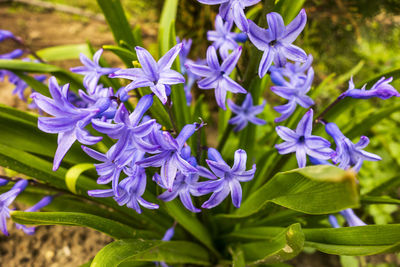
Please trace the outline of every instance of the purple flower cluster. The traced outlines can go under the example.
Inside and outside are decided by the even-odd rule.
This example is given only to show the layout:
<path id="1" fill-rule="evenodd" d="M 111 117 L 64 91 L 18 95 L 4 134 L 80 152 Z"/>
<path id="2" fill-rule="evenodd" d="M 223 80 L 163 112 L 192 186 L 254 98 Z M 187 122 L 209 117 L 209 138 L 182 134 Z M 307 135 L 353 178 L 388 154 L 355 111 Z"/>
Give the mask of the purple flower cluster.
<path id="1" fill-rule="evenodd" d="M 19 194 L 24 191 L 28 184 L 28 180 L 21 179 L 16 182 L 10 190 L 0 195 L 0 231 L 5 235 L 9 235 L 8 233 L 6 221 L 10 216 L 10 206 Z M 24 211 L 30 212 L 34 212 L 39 210 L 51 203 L 54 197 L 50 196 L 45 196 L 37 203 L 33 206 Z M 33 234 L 36 228 L 32 227 L 28 227 L 20 224 L 16 224 L 17 229 L 21 229 L 27 234 Z M 8 184 L 8 180 L 2 179 L 0 183 L 0 186 L 4 186 Z"/>
<path id="2" fill-rule="evenodd" d="M 234 206 L 239 207 L 241 202 L 241 188 L 240 183 L 250 180 L 254 177 L 255 165 L 250 171 L 246 171 L 246 152 L 238 150 L 235 155 L 235 163 L 231 170 L 216 150 L 210 148 L 208 164 L 212 171 L 199 165 L 191 154 L 191 150 L 186 141 L 205 124 L 186 124 L 175 137 L 145 113 L 152 107 L 154 94 L 165 104 L 171 91 L 171 85 L 185 81 L 181 73 L 171 69 L 172 64 L 178 54 L 182 52 L 182 58 L 186 63 L 191 43 L 185 42 L 175 46 L 157 62 L 145 49 L 136 46 L 136 51 L 141 68 L 121 70 L 101 67 L 99 63 L 102 49 L 95 53 L 93 61 L 82 55 L 81 60 L 85 66 L 70 69 L 85 76 L 83 85 L 86 90 L 80 90 L 78 99 L 70 97 L 69 84 L 59 86 L 55 78 L 51 77 L 49 81 L 50 98 L 37 93 L 31 95 L 37 106 L 52 117 L 39 117 L 38 126 L 41 130 L 49 133 L 58 134 L 58 146 L 54 159 L 53 170 L 58 169 L 64 156 L 76 140 L 85 145 L 93 145 L 101 141 L 101 137 L 88 130 L 89 125 L 98 132 L 106 135 L 116 141 L 105 154 L 85 146 L 81 146 L 87 154 L 99 162 L 95 165 L 98 175 L 97 184 L 111 184 L 109 189 L 90 190 L 88 194 L 93 197 L 112 197 L 120 205 L 125 205 L 139 213 L 143 212 L 142 207 L 148 209 L 157 209 L 159 205 L 148 201 L 143 196 L 146 191 L 148 168 L 159 168 L 159 171 L 153 174 L 153 179 L 157 185 L 166 190 L 158 198 L 164 201 L 170 201 L 179 196 L 184 207 L 193 212 L 201 212 L 193 203 L 192 196 L 200 196 L 213 193 L 209 201 L 203 204 L 202 208 L 212 208 L 222 202 L 231 191 Z M 228 56 L 220 66 L 213 46 L 208 54 L 208 62 L 211 67 L 201 66 L 197 68 L 208 70 L 207 74 L 212 75 L 212 68 L 219 68 L 219 73 L 225 71 L 227 75 L 221 74 L 212 76 L 213 83 L 234 84 L 241 92 L 246 91 L 228 77 L 242 52 L 240 48 Z M 153 94 L 142 96 L 133 111 L 128 110 L 123 101 L 129 98 L 128 92 L 134 88 L 149 86 Z M 112 88 L 105 88 L 98 82 L 102 75 L 130 79 L 131 83 L 114 93 Z M 245 106 L 238 116 L 258 124 L 264 122 L 254 116 L 262 111 L 262 106 L 253 108 L 250 94 Z M 185 69 L 196 74 L 196 68 Z M 225 89 L 217 86 L 223 95 Z"/>
<path id="3" fill-rule="evenodd" d="M 0 81 L 4 81 L 5 77 L 8 77 L 9 82 L 15 85 L 15 87 L 12 93 L 18 96 L 23 101 L 28 102 L 25 96 L 25 92 L 29 85 L 17 75 L 11 71 L 7 70 L 0 70 Z M 0 59 L 5 59 L 9 60 L 16 59 L 21 57 L 25 54 L 24 50 L 18 48 L 10 52 L 0 55 Z M 0 29 L 0 43 L 6 39 L 10 39 L 15 41 L 19 43 L 21 38 L 15 36 L 9 31 Z M 44 75 L 35 75 L 34 78 L 41 82 L 43 82 L 48 78 Z M 32 104 L 28 106 L 33 109 L 37 107 Z M 32 61 L 28 58 L 24 58 L 23 61 Z M 34 88 L 30 90 L 34 93 Z"/>

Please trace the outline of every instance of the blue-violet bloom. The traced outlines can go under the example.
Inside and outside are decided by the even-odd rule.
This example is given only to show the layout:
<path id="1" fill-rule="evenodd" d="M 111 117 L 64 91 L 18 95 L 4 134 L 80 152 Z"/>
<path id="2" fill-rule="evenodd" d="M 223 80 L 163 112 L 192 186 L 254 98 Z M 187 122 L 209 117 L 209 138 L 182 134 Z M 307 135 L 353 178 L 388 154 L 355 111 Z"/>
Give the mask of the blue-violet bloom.
<path id="1" fill-rule="evenodd" d="M 307 16 L 303 8 L 293 21 L 286 26 L 284 24 L 283 17 L 279 14 L 274 12 L 267 14 L 267 19 L 269 27 L 268 29 L 261 28 L 249 19 L 249 31 L 248 35 L 250 40 L 259 50 L 264 51 L 264 53 L 260 62 L 258 73 L 260 77 L 265 76 L 273 61 L 277 67 L 283 67 L 286 63 L 286 59 L 302 62 L 306 61 L 307 57 L 306 53 L 300 48 L 292 44 L 304 28 L 307 20 Z"/>
<path id="2" fill-rule="evenodd" d="M 158 198 L 166 202 L 170 201 L 174 199 L 178 196 L 185 207 L 189 210 L 196 213 L 202 211 L 195 207 L 191 199 L 191 195 L 196 196 L 202 196 L 198 189 L 199 185 L 198 181 L 200 176 L 210 179 L 216 179 L 216 177 L 208 170 L 202 166 L 198 166 L 195 158 L 190 155 L 191 151 L 190 147 L 187 146 L 182 149 L 181 154 L 182 158 L 190 163 L 194 167 L 198 169 L 198 173 L 188 174 L 186 175 L 181 172 L 178 172 L 174 181 L 172 191 L 168 191 L 168 190 L 161 194 Z M 154 179 L 162 188 L 161 178 L 156 172 Z"/>
<path id="3" fill-rule="evenodd" d="M 298 104 L 304 108 L 308 108 L 314 105 L 314 101 L 307 94 L 311 88 L 312 82 L 313 82 L 314 74 L 313 68 L 309 68 L 306 79 L 302 81 L 301 79 L 294 83 L 284 82 L 283 86 L 272 86 L 271 91 L 283 98 L 284 98 L 290 101 L 287 104 L 275 107 L 274 109 L 278 112 L 282 114 L 279 118 L 275 119 L 275 122 L 279 122 L 283 121 L 289 117 L 294 111 L 296 107 L 296 104 Z"/>
<path id="4" fill-rule="evenodd" d="M 227 91 L 230 91 L 234 93 L 247 93 L 247 91 L 240 85 L 231 79 L 229 75 L 235 67 L 240 57 L 242 50 L 241 46 L 235 50 L 225 59 L 224 59 L 222 64 L 220 65 L 216 51 L 214 46 L 210 46 L 207 51 L 207 65 L 191 64 L 186 64 L 186 66 L 189 70 L 195 74 L 204 78 L 197 82 L 200 89 L 215 89 L 215 95 L 217 103 L 222 109 L 226 110 L 225 104 Z"/>
<path id="5" fill-rule="evenodd" d="M 62 87 L 59 86 L 54 76 L 49 79 L 49 89 L 52 99 L 35 92 L 30 95 L 40 109 L 55 117 L 40 117 L 38 120 L 38 126 L 40 130 L 49 133 L 58 133 L 58 145 L 53 163 L 53 170 L 57 170 L 63 158 L 73 143 L 77 140 L 83 144 L 92 145 L 100 141 L 103 138 L 91 136 L 88 131 L 83 128 L 91 121 L 91 119 L 99 115 L 109 108 L 111 100 L 107 98 L 101 98 L 96 104 L 89 108 L 85 109 L 81 109 L 74 106 L 69 102 L 68 98 L 69 84 L 67 84 Z"/>
<path id="6" fill-rule="evenodd" d="M 160 147 L 160 153 L 140 161 L 136 164 L 143 167 L 161 167 L 160 174 L 160 181 L 163 187 L 164 187 L 171 192 L 173 188 L 173 184 L 175 180 L 178 170 L 185 175 L 193 174 L 199 171 L 194 167 L 181 156 L 181 151 L 186 141 L 196 130 L 198 126 L 197 124 L 187 124 L 181 131 L 175 140 L 168 132 L 157 130 L 159 131 L 154 131 L 154 136 Z"/>
<path id="7" fill-rule="evenodd" d="M 252 6 L 256 4 L 262 0 L 197 0 L 201 3 L 211 5 L 221 4 L 219 10 L 219 15 L 226 21 L 234 21 L 236 25 L 241 31 L 248 32 L 249 30 L 249 24 L 245 15 L 244 10 L 247 7 Z"/>
<path id="8" fill-rule="evenodd" d="M 349 84 L 349 89 L 345 92 L 341 94 L 340 98 L 349 97 L 360 99 L 367 99 L 377 97 L 385 100 L 394 96 L 400 97 L 400 93 L 391 85 L 389 84 L 394 79 L 391 77 L 386 79 L 383 77 L 373 85 L 371 89 L 366 90 L 366 84 L 360 89 L 355 89 L 355 84 L 354 86 L 353 78 L 350 79 Z"/>
<path id="9" fill-rule="evenodd" d="M 218 205 L 231 193 L 232 204 L 237 208 L 240 208 L 242 197 L 242 189 L 240 183 L 249 181 L 253 179 L 256 169 L 255 163 L 252 167 L 252 169 L 246 171 L 247 154 L 244 150 L 240 149 L 235 152 L 234 161 L 232 168 L 225 162 L 219 152 L 215 149 L 209 147 L 208 154 L 208 160 L 206 160 L 207 164 L 215 175 L 221 179 L 203 182 L 200 182 L 198 189 L 200 193 L 205 194 L 213 192 L 211 196 L 202 206 L 202 208 L 210 209 Z"/>
<path id="10" fill-rule="evenodd" d="M 0 231 L 2 231 L 4 235 L 9 235 L 7 230 L 6 219 L 10 217 L 10 211 L 9 207 L 18 195 L 26 188 L 28 184 L 28 180 L 18 180 L 10 190 L 0 195 Z"/>
<path id="11" fill-rule="evenodd" d="M 335 123 L 326 123 L 325 128 L 326 132 L 333 138 L 336 144 L 336 155 L 332 159 L 335 164 L 339 163 L 338 167 L 343 169 L 347 169 L 351 167 L 357 172 L 359 171 L 361 167 L 364 160 L 371 161 L 378 161 L 382 159 L 378 156 L 363 150 L 369 143 L 369 139 L 365 136 L 361 136 L 359 143 L 355 144 L 343 134 Z"/>
<path id="12" fill-rule="evenodd" d="M 207 37 L 209 41 L 213 42 L 213 46 L 218 50 L 220 54 L 223 59 L 227 58 L 230 52 L 235 49 L 239 46 L 236 40 L 238 33 L 231 32 L 232 27 L 233 23 L 229 21 L 224 22 L 221 16 L 217 15 L 215 21 L 215 31 L 207 31 Z"/>
<path id="13" fill-rule="evenodd" d="M 124 88 L 127 91 L 141 87 L 149 87 L 156 96 L 160 99 L 164 105 L 167 101 L 167 97 L 170 93 L 171 89 L 171 85 L 183 83 L 185 82 L 184 76 L 176 71 L 171 69 L 173 63 L 182 48 L 183 44 L 181 43 L 171 48 L 157 63 L 148 51 L 143 48 L 138 46 L 135 48 L 137 56 L 142 68 L 134 68 L 119 70 L 109 76 L 115 78 L 124 78 L 134 81 Z"/>
<path id="14" fill-rule="evenodd" d="M 265 120 L 255 117 L 263 111 L 266 103 L 264 99 L 261 105 L 253 106 L 253 101 L 252 97 L 249 92 L 246 97 L 241 106 L 236 105 L 236 104 L 228 98 L 228 106 L 236 116 L 235 116 L 228 121 L 227 123 L 237 125 L 234 129 L 235 132 L 239 131 L 246 127 L 249 121 L 250 122 L 257 125 L 263 125 L 266 123 Z"/>
<path id="15" fill-rule="evenodd" d="M 35 212 L 43 208 L 51 203 L 54 197 L 52 196 L 46 196 L 41 199 L 41 200 L 31 207 L 25 210 L 25 212 Z M 16 228 L 18 229 L 22 229 L 26 234 L 30 235 L 34 234 L 35 230 L 35 227 L 28 227 L 28 226 L 17 223 L 16 224 Z"/>
<path id="16" fill-rule="evenodd" d="M 307 157 L 306 155 L 312 156 L 312 157 L 324 160 L 328 160 L 334 155 L 334 151 L 330 147 L 330 142 L 323 138 L 318 136 L 311 135 L 312 131 L 313 115 L 313 111 L 311 108 L 303 117 L 298 124 L 295 131 L 283 126 L 277 126 L 276 129 L 277 133 L 285 142 L 275 145 L 280 155 L 281 154 L 287 154 L 291 153 L 296 152 L 296 156 L 299 168 L 302 168 L 306 166 Z"/>
<path id="17" fill-rule="evenodd" d="M 86 56 L 82 52 L 80 55 L 80 60 L 84 66 L 75 67 L 70 69 L 72 72 L 80 74 L 85 75 L 83 83 L 89 94 L 92 94 L 95 90 L 99 80 L 101 76 L 110 74 L 118 70 L 117 68 L 107 68 L 101 67 L 99 62 L 101 56 L 103 52 L 103 49 L 99 49 L 93 56 L 93 62 Z"/>

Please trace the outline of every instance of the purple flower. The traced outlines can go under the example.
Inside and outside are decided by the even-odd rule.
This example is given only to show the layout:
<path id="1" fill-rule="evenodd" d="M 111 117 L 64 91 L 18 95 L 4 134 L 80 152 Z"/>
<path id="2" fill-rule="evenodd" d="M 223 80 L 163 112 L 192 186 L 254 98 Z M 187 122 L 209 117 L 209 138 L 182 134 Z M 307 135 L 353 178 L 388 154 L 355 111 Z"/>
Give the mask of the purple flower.
<path id="1" fill-rule="evenodd" d="M 349 208 L 339 212 L 345 218 L 347 222 L 350 227 L 355 226 L 363 226 L 367 224 L 365 223 L 355 214 L 353 210 Z"/>
<path id="2" fill-rule="evenodd" d="M 177 37 L 177 43 L 181 43 L 182 45 L 182 47 L 179 53 L 179 57 L 181 68 L 181 70 L 182 74 L 186 74 L 186 69 L 184 65 L 187 60 L 188 60 L 188 56 L 190 52 L 192 43 L 192 39 L 182 39 L 182 41 L 181 42 L 179 37 Z"/>
<path id="3" fill-rule="evenodd" d="M 282 114 L 279 118 L 275 119 L 275 122 L 279 122 L 283 121 L 289 117 L 294 111 L 296 107 L 296 104 L 298 104 L 304 108 L 308 108 L 314 104 L 314 102 L 307 94 L 311 87 L 314 76 L 313 68 L 309 68 L 306 79 L 300 79 L 293 83 L 290 83 L 285 81 L 282 86 L 275 86 L 271 87 L 271 91 L 280 96 L 290 101 L 287 104 L 273 108 L 278 112 Z"/>
<path id="4" fill-rule="evenodd" d="M 209 209 L 219 205 L 230 193 L 234 207 L 239 208 L 242 200 L 242 190 L 240 182 L 246 182 L 252 180 L 256 170 L 255 163 L 250 170 L 246 171 L 247 154 L 244 150 L 240 149 L 235 152 L 234 161 L 232 168 L 223 160 L 219 152 L 215 149 L 209 147 L 208 154 L 208 160 L 206 160 L 207 164 L 215 175 L 221 179 L 211 181 L 201 182 L 198 188 L 199 192 L 205 194 L 213 192 L 211 196 L 201 207 Z"/>
<path id="5" fill-rule="evenodd" d="M 164 235 L 162 239 L 160 240 L 165 241 L 170 241 L 172 238 L 174 236 L 176 223 L 174 223 L 173 226 L 168 229 L 167 230 Z"/>
<path id="6" fill-rule="evenodd" d="M 133 160 L 136 150 L 133 148 L 122 151 L 122 153 L 116 153 L 116 143 L 109 150 L 106 154 L 101 153 L 94 150 L 88 147 L 82 146 L 82 148 L 88 155 L 97 160 L 103 162 L 94 165 L 99 176 L 97 180 L 97 184 L 106 184 L 112 181 L 112 187 L 116 196 L 118 196 L 118 185 L 120 174 L 124 167 L 129 164 L 129 162 Z M 144 157 L 144 151 L 143 154 Z"/>
<path id="7" fill-rule="evenodd" d="M 340 225 L 339 225 L 337 220 L 335 216 L 333 215 L 329 215 L 328 218 L 329 223 L 330 223 L 333 228 L 340 228 Z"/>
<path id="8" fill-rule="evenodd" d="M 236 114 L 236 116 L 230 119 L 228 123 L 236 125 L 234 129 L 236 132 L 241 130 L 247 126 L 248 122 L 258 125 L 264 125 L 266 122 L 263 120 L 256 117 L 256 115 L 262 112 L 265 106 L 266 102 L 265 103 L 265 99 L 262 104 L 257 106 L 253 106 L 253 101 L 252 97 L 249 92 L 246 97 L 241 106 L 234 104 L 235 103 L 228 98 L 228 105 L 232 112 Z"/>
<path id="9" fill-rule="evenodd" d="M 135 48 L 137 56 L 142 68 L 134 68 L 116 71 L 116 72 L 110 75 L 110 77 L 123 78 L 134 81 L 124 88 L 127 91 L 141 87 L 149 87 L 156 96 L 160 99 L 164 105 L 167 101 L 167 97 L 170 93 L 170 85 L 184 83 L 185 81 L 184 77 L 176 71 L 171 69 L 172 64 L 182 48 L 183 44 L 181 43 L 175 46 L 170 50 L 157 62 L 154 59 L 148 51 L 143 48 L 138 46 Z"/>
<path id="10" fill-rule="evenodd" d="M 386 77 L 382 77 L 379 81 L 374 84 L 371 89 L 367 90 L 365 89 L 366 85 L 365 85 L 360 89 L 355 89 L 355 84 L 354 86 L 353 78 L 350 79 L 349 84 L 349 89 L 340 96 L 340 98 L 349 97 L 360 99 L 367 99 L 375 97 L 377 97 L 385 100 L 386 99 L 393 97 L 393 96 L 400 97 L 400 93 L 398 93 L 396 89 L 391 85 L 388 83 L 392 82 L 393 78 L 391 77 L 387 79 L 384 78 Z"/>
<path id="11" fill-rule="evenodd" d="M 85 75 L 83 83 L 88 92 L 92 94 L 96 88 L 99 80 L 102 75 L 108 75 L 118 70 L 117 68 L 104 68 L 99 65 L 99 61 L 102 53 L 104 52 L 102 48 L 95 53 L 93 57 L 93 61 L 92 61 L 82 53 L 80 55 L 80 60 L 85 66 L 75 67 L 70 69 L 72 72 L 80 74 Z"/>
<path id="12" fill-rule="evenodd" d="M 307 71 L 311 66 L 313 59 L 311 53 L 308 57 L 306 62 L 304 63 L 297 62 L 291 63 L 290 62 L 286 63 L 284 67 L 271 66 L 269 70 L 271 72 L 270 76 L 272 81 L 275 85 L 282 86 L 287 84 L 287 80 L 292 84 L 302 84 L 307 78 Z"/>
<path id="13" fill-rule="evenodd" d="M 181 157 L 181 151 L 186 141 L 196 130 L 198 126 L 197 124 L 187 124 L 181 131 L 175 140 L 168 132 L 158 130 L 153 132 L 156 141 L 160 147 L 160 153 L 140 161 L 136 164 L 143 167 L 161 167 L 160 174 L 160 181 L 163 187 L 164 187 L 169 191 L 173 191 L 173 186 L 178 170 L 182 173 L 186 175 L 192 174 L 198 172 L 198 170 Z"/>
<path id="14" fill-rule="evenodd" d="M 17 39 L 13 34 L 13 33 L 7 30 L 0 29 L 0 42 L 1 42 L 7 39 L 14 39 L 18 40 Z"/>
<path id="15" fill-rule="evenodd" d="M 25 212 L 35 212 L 50 204 L 52 201 L 54 197 L 52 196 L 45 196 L 37 203 L 33 206 L 25 210 Z M 35 227 L 28 227 L 28 226 L 16 223 L 16 228 L 18 229 L 22 229 L 26 234 L 30 235 L 34 234 L 35 230 Z"/>
<path id="16" fill-rule="evenodd" d="M 226 109 L 225 103 L 226 97 L 226 92 L 230 91 L 234 93 L 246 93 L 247 91 L 240 85 L 231 79 L 229 75 L 235 67 L 240 57 L 242 50 L 241 46 L 235 50 L 225 59 L 220 66 L 218 58 L 215 48 L 212 46 L 210 46 L 207 51 L 207 65 L 189 64 L 189 62 L 186 66 L 190 71 L 199 76 L 204 77 L 202 80 L 198 81 L 198 85 L 200 89 L 215 89 L 215 95 L 217 103 L 222 109 Z"/>
<path id="17" fill-rule="evenodd" d="M 141 120 L 144 114 L 151 106 L 153 102 L 153 95 L 146 95 L 141 98 L 134 111 L 130 115 L 129 113 L 123 104 L 121 104 L 115 115 L 114 122 L 117 124 L 112 124 L 106 121 L 100 120 L 92 120 L 93 127 L 98 131 L 105 134 L 114 139 L 118 139 L 116 150 L 116 154 L 120 154 L 127 146 L 132 146 L 140 150 L 151 153 L 159 148 L 158 146 L 145 141 L 142 139 L 151 132 L 156 124 L 155 119 L 140 123 Z"/>
<path id="18" fill-rule="evenodd" d="M 8 208 L 19 194 L 26 188 L 28 184 L 28 180 L 18 180 L 10 190 L 0 195 L 0 229 L 3 233 L 5 235 L 9 235 L 8 231 L 7 230 L 6 219 L 10 217 L 10 209 Z"/>
<path id="19" fill-rule="evenodd" d="M 302 168 L 306 166 L 307 155 L 320 159 L 327 160 L 333 156 L 334 152 L 330 147 L 330 142 L 323 138 L 318 136 L 311 135 L 312 129 L 313 115 L 313 111 L 311 108 L 303 117 L 298 124 L 295 131 L 283 126 L 277 126 L 276 130 L 278 134 L 285 142 L 282 143 L 275 146 L 280 154 L 287 154 L 291 153 L 296 152 L 296 156 L 299 168 Z"/>
<path id="20" fill-rule="evenodd" d="M 226 21 L 234 21 L 237 26 L 241 31 L 248 32 L 249 28 L 249 24 L 247 21 L 244 11 L 245 7 L 251 6 L 257 4 L 261 0 L 197 0 L 201 3 L 211 5 L 221 4 L 219 11 L 219 15 Z"/>
<path id="21" fill-rule="evenodd" d="M 325 127 L 326 132 L 333 138 L 336 144 L 336 154 L 333 158 L 334 164 L 339 163 L 338 167 L 343 169 L 347 169 L 351 167 L 357 172 L 359 171 L 361 167 L 364 160 L 371 161 L 378 161 L 382 159 L 379 156 L 362 150 L 369 144 L 369 139 L 365 136 L 361 136 L 359 141 L 356 145 L 350 140 L 346 137 L 343 134 L 335 123 L 327 123 Z"/>
<path id="22" fill-rule="evenodd" d="M 5 54 L 1 54 L 0 57 L 0 59 L 14 59 L 20 57 L 24 54 L 24 51 L 21 49 L 16 49 L 11 52 Z"/>
<path id="23" fill-rule="evenodd" d="M 148 209 L 158 209 L 159 207 L 157 204 L 151 203 L 143 199 L 142 196 L 144 194 L 146 187 L 146 174 L 144 168 L 137 168 L 137 169 L 132 176 L 129 176 L 120 182 L 118 186 L 118 196 L 114 194 L 114 189 L 96 190 L 92 190 L 88 191 L 88 194 L 93 197 L 114 197 L 115 201 L 121 206 L 126 204 L 126 206 L 133 209 L 140 214 L 142 211 L 140 205 Z"/>
<path id="24" fill-rule="evenodd" d="M 178 172 L 176 176 L 175 180 L 173 184 L 172 191 L 168 191 L 168 190 L 161 194 L 158 198 L 166 202 L 170 201 L 174 199 L 178 196 L 185 207 L 189 210 L 196 213 L 202 211 L 195 207 L 192 202 L 191 195 L 196 196 L 202 195 L 198 189 L 199 185 L 198 181 L 200 176 L 210 179 L 214 179 L 216 178 L 210 171 L 205 168 L 201 166 L 197 166 L 196 159 L 190 155 L 191 151 L 190 147 L 186 145 L 182 150 L 181 154 L 182 158 L 190 163 L 193 167 L 197 168 L 198 172 L 190 174 L 183 174 L 182 172 Z M 156 173 L 153 180 L 157 181 L 160 186 L 163 187 L 160 175 Z"/>
<path id="25" fill-rule="evenodd" d="M 39 108 L 54 117 L 40 117 L 38 121 L 38 127 L 43 131 L 49 133 L 58 133 L 58 148 L 57 148 L 53 163 L 53 170 L 57 170 L 63 158 L 73 143 L 77 140 L 83 144 L 92 145 L 100 141 L 103 138 L 92 136 L 83 128 L 89 123 L 91 119 L 99 115 L 109 108 L 111 100 L 107 98 L 103 98 L 90 108 L 84 109 L 77 108 L 69 102 L 68 97 L 69 83 L 60 88 L 54 76 L 49 79 L 49 88 L 52 99 L 42 95 L 36 92 L 31 94 L 31 97 L 35 102 Z"/>
<path id="26" fill-rule="evenodd" d="M 249 30 L 248 35 L 250 40 L 259 50 L 264 51 L 260 64 L 258 73 L 260 77 L 264 77 L 273 62 L 279 67 L 286 65 L 286 59 L 303 62 L 306 61 L 307 57 L 306 53 L 300 48 L 292 44 L 304 28 L 307 20 L 307 17 L 304 9 L 302 9 L 296 18 L 285 27 L 283 19 L 280 14 L 274 12 L 267 14 L 267 19 L 269 27 L 268 29 L 261 28 L 249 19 Z"/>
<path id="27" fill-rule="evenodd" d="M 208 40 L 213 42 L 214 49 L 219 49 L 220 54 L 223 59 L 228 57 L 231 50 L 234 50 L 239 47 L 236 41 L 238 34 L 231 31 L 233 25 L 231 21 L 224 22 L 221 16 L 217 15 L 215 21 L 215 31 L 208 31 L 207 36 Z"/>

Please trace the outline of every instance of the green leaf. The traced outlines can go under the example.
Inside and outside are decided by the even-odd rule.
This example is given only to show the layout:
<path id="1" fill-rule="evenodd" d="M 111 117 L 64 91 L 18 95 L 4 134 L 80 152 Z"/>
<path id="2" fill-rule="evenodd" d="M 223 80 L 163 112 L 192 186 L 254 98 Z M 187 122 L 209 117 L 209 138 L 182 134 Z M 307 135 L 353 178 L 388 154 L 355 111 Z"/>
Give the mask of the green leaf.
<path id="1" fill-rule="evenodd" d="M 34 77 L 27 75 L 20 71 L 13 71 L 14 73 L 15 74 L 24 81 L 34 90 L 46 96 L 50 97 L 50 95 L 48 87 L 43 83 L 35 79 Z"/>
<path id="2" fill-rule="evenodd" d="M 290 23 L 298 14 L 304 4 L 305 0 L 278 0 L 276 6 L 275 4 L 274 11 L 275 11 L 281 14 L 284 19 L 285 23 L 286 24 Z"/>
<path id="3" fill-rule="evenodd" d="M 112 32 L 115 40 L 118 45 L 127 44 L 132 51 L 137 44 L 137 43 L 132 32 L 131 27 L 127 19 L 122 6 L 120 0 L 97 0 L 98 5 L 99 5 Z"/>
<path id="4" fill-rule="evenodd" d="M 164 203 L 167 211 L 169 215 L 175 219 L 181 226 L 195 237 L 201 242 L 208 248 L 215 253 L 217 253 L 213 245 L 212 239 L 210 234 L 208 230 L 197 218 L 194 213 L 191 212 L 184 208 L 176 199 L 172 201 Z"/>
<path id="5" fill-rule="evenodd" d="M 4 105 L 0 105 L 0 128 L 2 129 L 0 132 L 0 143 L 17 149 L 53 158 L 57 147 L 57 136 L 55 135 L 44 133 L 37 128 L 37 116 L 25 112 L 19 111 L 13 108 Z M 74 144 L 71 148 L 64 159 L 64 161 L 73 164 L 91 160 L 82 150 L 78 144 Z"/>
<path id="6" fill-rule="evenodd" d="M 346 208 L 354 207 L 358 205 L 358 195 L 355 178 L 355 173 L 349 171 L 345 171 L 333 166 L 319 165 L 289 171 L 276 174 L 271 180 L 252 194 L 243 203 L 241 207 L 232 214 L 219 215 L 219 217 L 230 219 L 246 218 L 260 211 L 270 202 L 274 203 L 287 208 L 309 214 L 328 214 L 337 212 Z"/>
<path id="7" fill-rule="evenodd" d="M 366 195 L 368 196 L 362 196 L 361 198 L 361 202 L 367 204 L 391 204 L 400 205 L 400 201 L 399 199 L 395 199 L 385 196 L 379 197 L 381 196 L 370 196 Z"/>
<path id="8" fill-rule="evenodd" d="M 390 224 L 388 225 L 372 225 L 353 227 L 331 228 L 317 228 L 313 229 L 307 228 L 302 229 L 305 236 L 305 246 L 313 247 L 322 252 L 330 254 L 343 255 L 352 255 L 356 256 L 369 255 L 387 252 L 398 251 L 400 243 L 400 224 Z M 275 234 L 283 229 L 282 227 L 254 227 L 237 230 L 233 233 L 228 235 L 229 240 L 234 240 L 244 242 L 252 242 L 263 239 L 271 240 Z"/>
<path id="9" fill-rule="evenodd" d="M 286 229 L 282 231 L 276 236 L 272 239 L 263 241 L 244 244 L 242 246 L 245 256 L 246 262 L 254 264 L 267 263 L 271 264 L 276 263 L 282 262 L 293 258 L 299 254 L 302 251 L 304 243 L 304 235 L 301 229 L 301 225 L 297 223 L 290 226 Z"/>
<path id="10" fill-rule="evenodd" d="M 75 59 L 79 58 L 79 57 L 81 53 L 89 57 L 91 56 L 91 53 L 89 49 L 87 44 L 73 44 L 69 45 L 63 45 L 50 47 L 42 49 L 36 52 L 40 57 L 46 61 L 57 61 L 62 60 Z"/>
<path id="11" fill-rule="evenodd" d="M 69 169 L 68 170 L 66 173 L 65 178 L 66 185 L 67 187 L 72 193 L 77 194 L 76 189 L 76 184 L 78 179 L 81 174 L 87 170 L 95 168 L 94 164 L 92 163 L 83 163 L 75 165 Z"/>
<path id="12" fill-rule="evenodd" d="M 240 245 L 237 245 L 234 249 L 230 248 L 229 249 L 230 254 L 231 252 L 232 258 L 232 267 L 245 267 L 246 265 L 244 254 L 244 253 Z"/>
<path id="13" fill-rule="evenodd" d="M 82 78 L 78 75 L 74 74 L 56 66 L 44 63 L 30 62 L 19 60 L 10 60 L 0 59 L 0 69 L 6 69 L 12 71 L 17 71 L 35 73 L 50 73 L 55 76 L 64 83 L 70 83 L 73 89 L 77 90 L 78 88 L 82 88 Z"/>
<path id="14" fill-rule="evenodd" d="M 91 265 L 93 267 L 114 267 L 125 261 L 139 261 L 162 262 L 173 264 L 187 264 L 210 265 L 209 255 L 204 248 L 194 243 L 182 241 L 171 241 L 167 242 L 163 241 L 137 240 L 131 240 L 127 239 L 113 242 L 102 249 L 99 252 L 95 257 Z"/>
<path id="15" fill-rule="evenodd" d="M 351 139 L 358 137 L 362 135 L 367 131 L 371 129 L 371 128 L 382 120 L 389 117 L 391 114 L 400 110 L 400 104 L 389 107 L 388 107 L 389 108 L 379 109 L 377 113 L 370 114 L 364 118 L 358 123 L 353 126 L 349 131 L 345 132 L 345 136 Z"/>
<path id="16" fill-rule="evenodd" d="M 393 79 L 394 81 L 400 78 L 400 69 L 394 69 L 380 74 L 372 78 L 359 83 L 356 86 L 356 88 L 361 88 L 364 84 L 368 84 L 369 88 L 370 87 L 380 79 L 383 77 L 390 78 L 388 77 L 393 77 Z"/>
<path id="17" fill-rule="evenodd" d="M 128 67 L 133 67 L 132 61 L 136 61 L 137 59 L 137 58 L 136 54 L 125 48 L 111 45 L 104 45 L 103 48 L 104 49 L 112 52 L 118 56 L 125 64 Z"/>
<path id="18" fill-rule="evenodd" d="M 166 53 L 170 48 L 171 43 L 175 40 L 171 40 L 171 35 L 172 27 L 174 27 L 174 23 L 172 22 L 176 20 L 177 9 L 178 7 L 178 0 L 165 0 L 164 3 L 159 26 L 159 33 L 158 35 L 160 56 Z"/>
<path id="19" fill-rule="evenodd" d="M 129 238 L 154 238 L 155 236 L 150 231 L 138 230 L 124 224 L 102 217 L 90 214 L 71 212 L 34 212 L 12 211 L 11 216 L 14 222 L 26 225 L 60 225 L 79 226 L 83 226 L 91 228 L 104 233 L 116 239 Z"/>
<path id="20" fill-rule="evenodd" d="M 378 195 L 384 192 L 389 190 L 393 190 L 394 188 L 398 188 L 400 185 L 400 179 L 398 175 L 388 178 L 380 184 L 373 188 L 365 194 L 368 195 L 373 196 Z"/>

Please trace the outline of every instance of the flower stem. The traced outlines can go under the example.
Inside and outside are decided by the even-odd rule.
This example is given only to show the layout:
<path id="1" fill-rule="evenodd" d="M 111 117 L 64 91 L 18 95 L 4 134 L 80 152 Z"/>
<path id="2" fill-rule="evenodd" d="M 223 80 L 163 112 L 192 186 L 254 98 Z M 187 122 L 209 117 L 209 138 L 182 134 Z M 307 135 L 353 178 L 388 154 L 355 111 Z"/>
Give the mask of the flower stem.
<path id="1" fill-rule="evenodd" d="M 314 124 L 318 123 L 324 120 L 324 116 L 335 106 L 344 98 L 339 96 L 338 98 L 322 111 L 317 117 L 314 121 Z"/>

